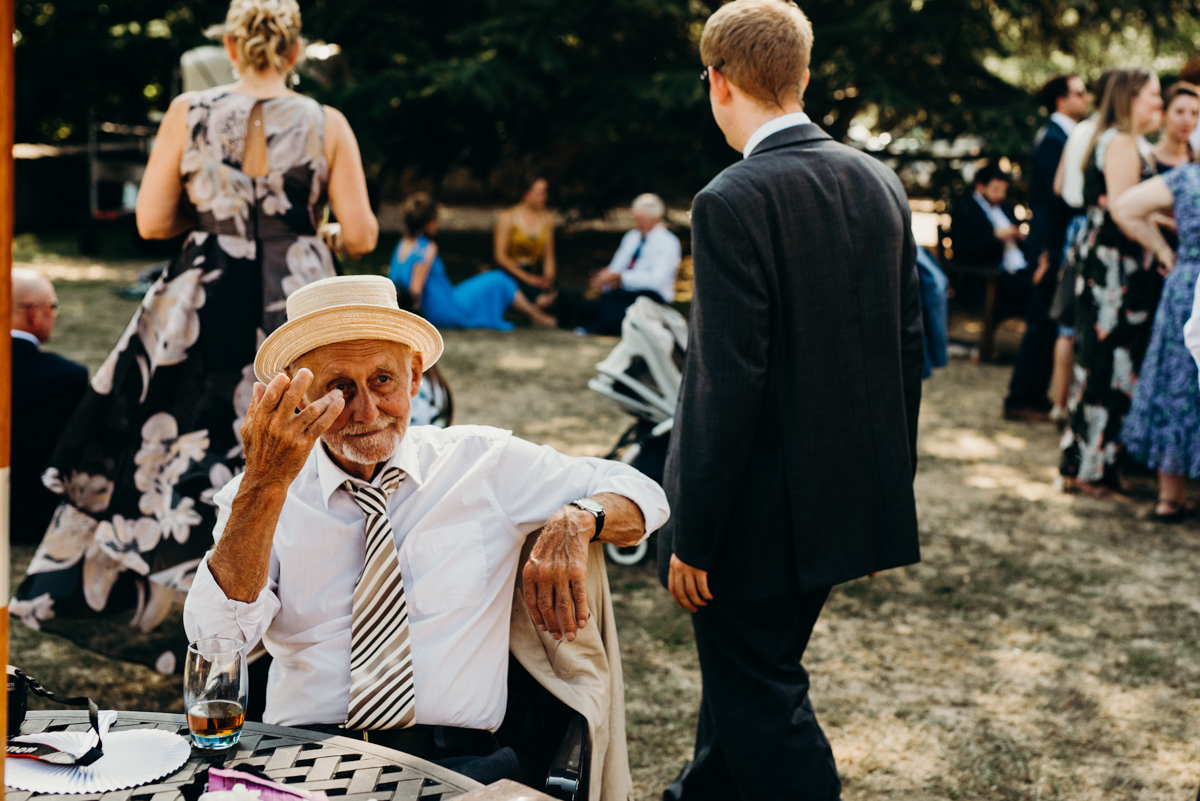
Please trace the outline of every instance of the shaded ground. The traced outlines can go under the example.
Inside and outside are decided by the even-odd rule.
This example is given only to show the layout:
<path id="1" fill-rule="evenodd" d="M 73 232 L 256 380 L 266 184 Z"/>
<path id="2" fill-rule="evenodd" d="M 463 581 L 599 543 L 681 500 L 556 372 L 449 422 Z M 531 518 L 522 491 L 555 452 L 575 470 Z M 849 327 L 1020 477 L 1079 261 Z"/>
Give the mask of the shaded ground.
<path id="1" fill-rule="evenodd" d="M 1200 783 L 1200 749 L 1195 726 L 1200 708 L 1200 526 L 1159 526 L 1148 521 L 1150 482 L 1138 482 L 1144 494 L 1132 499 L 1095 500 L 1061 494 L 1054 487 L 1057 438 L 1050 427 L 1000 421 L 998 413 L 1009 373 L 1007 368 L 956 361 L 928 382 L 921 420 L 921 463 L 916 484 L 923 535 L 923 563 L 836 588 L 818 625 L 806 662 L 813 679 L 813 703 L 835 748 L 848 799 L 1191 799 Z M 614 340 L 582 339 L 566 333 L 519 330 L 510 334 L 449 332 L 444 367 L 456 394 L 458 422 L 497 424 L 575 454 L 604 454 L 628 421 L 585 384 Z M 635 568 L 610 567 L 625 661 L 630 748 L 638 799 L 656 798 L 690 754 L 700 683 L 689 622 L 658 586 L 651 564 Z M 59 638 L 14 627 L 11 660 L 62 692 L 91 694 L 111 707 L 179 711 L 180 680 L 90 655 Z M 62 310 L 54 349 L 96 367 L 116 340 L 134 306 L 113 296 L 106 281 L 59 281 Z M 28 561 L 29 548 L 14 553 L 17 570 Z"/>

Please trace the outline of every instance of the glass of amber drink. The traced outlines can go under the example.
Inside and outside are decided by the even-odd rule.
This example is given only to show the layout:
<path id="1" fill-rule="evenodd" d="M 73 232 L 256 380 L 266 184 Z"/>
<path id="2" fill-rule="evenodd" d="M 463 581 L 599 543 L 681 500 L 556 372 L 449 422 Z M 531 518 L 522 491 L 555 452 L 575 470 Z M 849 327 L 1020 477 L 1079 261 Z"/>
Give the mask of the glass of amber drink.
<path id="1" fill-rule="evenodd" d="M 230 747 L 238 742 L 245 717 L 248 682 L 245 644 L 239 640 L 219 638 L 208 638 L 189 644 L 185 666 L 185 698 L 186 714 L 193 744 L 200 749 L 218 750 Z"/>

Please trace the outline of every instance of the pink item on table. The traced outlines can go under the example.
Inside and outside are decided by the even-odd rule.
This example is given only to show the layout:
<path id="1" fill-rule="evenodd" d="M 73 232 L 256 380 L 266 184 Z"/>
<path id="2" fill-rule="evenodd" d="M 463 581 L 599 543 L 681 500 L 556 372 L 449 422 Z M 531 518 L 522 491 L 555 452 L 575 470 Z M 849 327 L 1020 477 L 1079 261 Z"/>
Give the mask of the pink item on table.
<path id="1" fill-rule="evenodd" d="M 243 785 L 249 790 L 259 790 L 259 801 L 296 801 L 296 799 L 305 799 L 309 801 L 328 801 L 326 794 L 321 791 L 307 791 L 285 784 L 267 780 L 246 772 L 236 770 L 211 767 L 208 772 L 208 785 L 207 792 L 231 791 L 235 786 Z"/>

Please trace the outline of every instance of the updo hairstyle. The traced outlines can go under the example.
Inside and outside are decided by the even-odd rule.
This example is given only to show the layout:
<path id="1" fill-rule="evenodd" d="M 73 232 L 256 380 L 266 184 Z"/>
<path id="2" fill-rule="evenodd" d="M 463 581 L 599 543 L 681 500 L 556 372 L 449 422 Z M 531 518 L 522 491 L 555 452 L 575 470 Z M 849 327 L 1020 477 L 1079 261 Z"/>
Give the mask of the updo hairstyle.
<path id="1" fill-rule="evenodd" d="M 437 205 L 430 196 L 423 192 L 417 192 L 407 198 L 402 205 L 401 212 L 403 233 L 409 237 L 418 237 L 424 234 L 425 229 L 428 224 L 437 218 Z"/>
<path id="2" fill-rule="evenodd" d="M 232 37 L 236 46 L 239 65 L 260 72 L 272 70 L 283 73 L 288 70 L 288 58 L 301 36 L 301 12 L 296 0 L 232 0 L 226 18 L 224 33 Z"/>

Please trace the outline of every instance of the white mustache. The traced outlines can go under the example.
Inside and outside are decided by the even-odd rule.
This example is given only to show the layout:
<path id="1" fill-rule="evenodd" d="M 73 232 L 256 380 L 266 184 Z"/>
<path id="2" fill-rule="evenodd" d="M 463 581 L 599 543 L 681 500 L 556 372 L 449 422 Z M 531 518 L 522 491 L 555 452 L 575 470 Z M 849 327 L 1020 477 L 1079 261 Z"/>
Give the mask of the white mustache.
<path id="1" fill-rule="evenodd" d="M 338 433 L 339 435 L 356 436 L 378 432 L 395 425 L 397 418 L 387 415 L 381 414 L 374 423 L 357 423 L 352 421 L 346 424 Z"/>

